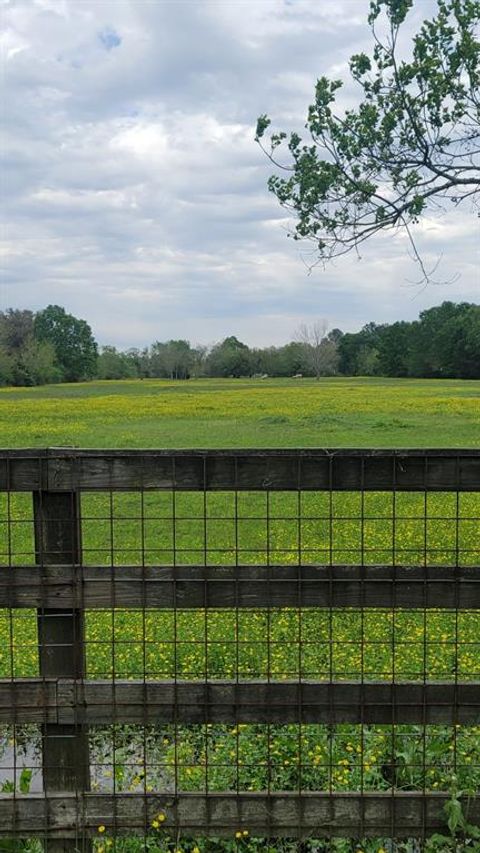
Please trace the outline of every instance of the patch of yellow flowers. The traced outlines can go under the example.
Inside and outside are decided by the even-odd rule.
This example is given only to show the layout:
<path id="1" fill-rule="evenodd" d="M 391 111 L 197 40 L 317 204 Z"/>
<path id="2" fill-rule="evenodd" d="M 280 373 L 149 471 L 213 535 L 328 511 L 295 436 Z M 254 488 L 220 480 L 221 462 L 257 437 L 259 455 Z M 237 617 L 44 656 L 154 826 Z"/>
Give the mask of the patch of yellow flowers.
<path id="1" fill-rule="evenodd" d="M 99 443 L 92 435 L 99 436 L 101 446 L 111 426 L 114 438 L 106 443 L 117 444 L 121 425 L 119 446 L 142 446 L 141 433 L 142 423 L 165 419 L 207 420 L 230 419 L 256 419 L 282 417 L 300 424 L 309 418 L 336 417 L 344 418 L 374 415 L 389 419 L 410 418 L 413 423 L 415 416 L 452 417 L 475 422 L 480 420 L 479 408 L 474 383 L 440 380 L 400 381 L 331 378 L 319 382 L 306 380 L 302 382 L 270 380 L 260 383 L 249 380 L 203 380 L 199 382 L 172 382 L 161 380 L 118 382 L 99 382 L 80 385 L 60 385 L 41 388 L 0 389 L 0 425 L 4 446 L 44 446 L 85 443 L 91 447 Z"/>
<path id="2" fill-rule="evenodd" d="M 156 816 L 152 821 L 151 825 L 153 829 L 157 830 L 160 829 L 165 822 L 166 820 L 166 814 L 163 812 L 159 812 Z"/>

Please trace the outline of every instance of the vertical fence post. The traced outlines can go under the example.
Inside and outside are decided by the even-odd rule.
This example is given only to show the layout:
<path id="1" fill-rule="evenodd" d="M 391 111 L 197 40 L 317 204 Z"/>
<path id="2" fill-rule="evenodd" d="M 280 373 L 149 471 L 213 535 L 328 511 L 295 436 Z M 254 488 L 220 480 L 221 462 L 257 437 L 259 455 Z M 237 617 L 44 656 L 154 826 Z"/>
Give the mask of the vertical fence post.
<path id="1" fill-rule="evenodd" d="M 58 492 L 40 491 L 34 493 L 35 540 L 36 560 L 38 565 L 60 565 L 77 566 L 81 560 L 79 500 L 75 492 Z M 85 674 L 84 623 L 83 609 L 54 608 L 39 608 L 37 615 L 40 675 L 47 678 L 83 678 Z M 86 726 L 47 723 L 42 726 L 43 760 L 43 783 L 46 794 L 60 791 L 80 793 L 89 789 L 90 779 L 88 733 Z M 46 846 L 48 853 L 67 853 L 91 850 L 89 843 L 79 829 L 76 838 L 49 840 Z"/>

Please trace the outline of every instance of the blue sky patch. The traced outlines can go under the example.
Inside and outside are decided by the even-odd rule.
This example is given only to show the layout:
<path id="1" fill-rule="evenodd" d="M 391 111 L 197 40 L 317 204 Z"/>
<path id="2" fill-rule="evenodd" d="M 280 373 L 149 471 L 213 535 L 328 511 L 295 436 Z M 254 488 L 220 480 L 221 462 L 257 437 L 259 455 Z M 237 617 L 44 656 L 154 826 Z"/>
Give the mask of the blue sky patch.
<path id="1" fill-rule="evenodd" d="M 99 34 L 99 39 L 100 41 L 107 51 L 109 51 L 121 44 L 122 40 L 116 31 L 112 28 L 106 26 Z"/>

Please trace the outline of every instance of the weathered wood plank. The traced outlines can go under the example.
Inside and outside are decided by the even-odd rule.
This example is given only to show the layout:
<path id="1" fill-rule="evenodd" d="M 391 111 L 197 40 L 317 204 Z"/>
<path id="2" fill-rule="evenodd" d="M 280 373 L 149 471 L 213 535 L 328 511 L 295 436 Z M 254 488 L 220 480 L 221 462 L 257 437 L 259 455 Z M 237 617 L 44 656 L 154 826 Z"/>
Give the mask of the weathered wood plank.
<path id="1" fill-rule="evenodd" d="M 37 679 L 0 681 L 0 722 L 57 722 L 63 725 L 107 725 L 113 723 L 145 724 L 192 723 L 305 723 L 339 724 L 343 723 L 445 725 L 464 724 L 475 725 L 480 723 L 480 682 L 396 682 L 366 682 L 270 681 L 264 680 L 236 681 L 187 681 L 183 680 L 145 681 L 141 680 L 89 681 L 61 679 L 56 682 Z"/>
<path id="2" fill-rule="evenodd" d="M 106 826 L 105 838 L 111 835 L 142 834 L 149 830 L 152 821 L 161 810 L 166 814 L 164 829 L 174 834 L 223 836 L 232 837 L 237 830 L 247 830 L 251 837 L 347 837 L 354 838 L 386 836 L 397 838 L 421 837 L 446 828 L 444 807 L 449 798 L 448 793 L 386 791 L 377 793 L 340 792 L 333 794 L 321 792 L 287 793 L 238 793 L 228 792 L 159 794 L 63 794 L 15 796 L 0 793 L 0 835 L 22 837 L 33 835 L 51 838 L 60 836 L 74 838 L 83 830 L 89 835 L 98 837 L 98 825 Z M 462 800 L 470 822 L 480 824 L 480 796 Z"/>
<path id="3" fill-rule="evenodd" d="M 58 723 L 58 707 L 57 684 L 56 679 L 34 678 L 9 680 L 5 679 L 0 680 L 0 722 L 13 724 L 30 722 L 39 724 L 50 723 L 54 724 Z"/>
<path id="4" fill-rule="evenodd" d="M 81 560 L 79 498 L 76 492 L 52 492 L 41 490 L 33 493 L 36 562 L 41 566 L 70 565 L 73 572 Z M 39 660 L 40 674 L 44 677 L 69 677 L 80 680 L 85 675 L 84 614 L 81 608 L 49 607 L 42 600 L 37 609 Z M 88 790 L 90 777 L 88 731 L 76 723 L 56 721 L 52 723 L 45 720 L 42 729 L 42 759 L 43 783 L 46 792 Z M 76 850 L 76 845 L 67 839 L 58 839 L 50 849 L 52 853 L 65 853 Z M 83 849 L 91 848 L 90 843 Z"/>
<path id="5" fill-rule="evenodd" d="M 100 490 L 176 489 L 181 490 L 360 490 L 447 491 L 451 490 L 480 491 L 480 450 L 355 450 L 351 449 L 311 450 L 242 450 L 134 451 L 77 450 L 60 448 L 40 451 L 0 451 L 0 489 L 31 490 L 46 488 L 51 491 Z"/>
<path id="6" fill-rule="evenodd" d="M 417 609 L 421 608 L 480 609 L 480 567 L 408 566 L 262 566 L 119 566 L 114 569 L 90 566 L 44 566 L 38 567 L 0 567 L 0 607 L 19 608 L 73 608 L 81 606 L 87 609 L 118 608 L 209 608 L 348 607 Z"/>
<path id="7" fill-rule="evenodd" d="M 369 451 L 359 452 L 337 451 L 260 451 L 196 452 L 129 455 L 107 454 L 92 456 L 85 453 L 68 458 L 50 458 L 48 462 L 49 488 L 127 489 L 226 490 L 326 490 L 390 490 L 394 488 L 410 491 L 462 489 L 467 490 L 480 490 L 480 453 L 466 454 L 453 451 L 448 454 L 429 451 L 416 455 L 395 451 Z"/>
<path id="8" fill-rule="evenodd" d="M 480 683 L 374 683 L 242 681 L 238 683 L 225 681 L 196 682 L 179 680 L 158 682 L 114 682 L 94 683 L 86 681 L 80 686 L 58 684 L 59 720 L 102 723 L 111 721 L 113 717 L 119 722 L 152 723 L 237 723 L 361 723 L 476 724 L 480 722 Z M 75 693 L 80 704 L 75 708 Z"/>
<path id="9" fill-rule="evenodd" d="M 43 449 L 31 450 L 0 450 L 0 491 L 33 491 L 45 487 L 46 483 L 47 469 L 42 466 L 47 457 L 47 451 Z"/>

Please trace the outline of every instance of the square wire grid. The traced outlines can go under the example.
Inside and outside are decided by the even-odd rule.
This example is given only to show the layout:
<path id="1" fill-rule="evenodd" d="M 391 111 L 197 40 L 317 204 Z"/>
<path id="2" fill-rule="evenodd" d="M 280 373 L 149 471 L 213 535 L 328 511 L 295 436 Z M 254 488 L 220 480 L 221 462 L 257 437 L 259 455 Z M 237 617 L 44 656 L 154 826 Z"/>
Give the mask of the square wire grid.
<path id="1" fill-rule="evenodd" d="M 74 757 L 87 754 L 91 790 L 111 798 L 109 821 L 90 828 L 89 839 L 78 824 L 68 841 L 52 839 L 47 810 L 44 829 L 34 833 L 50 851 L 71 842 L 72 849 L 161 850 L 247 850 L 321 851 L 421 850 L 429 833 L 426 796 L 437 792 L 478 791 L 480 784 L 480 725 L 466 699 L 460 724 L 460 686 L 480 681 L 479 611 L 468 609 L 397 606 L 394 587 L 403 566 L 428 570 L 421 583 L 426 588 L 440 570 L 476 567 L 480 562 L 480 494 L 458 491 L 439 492 L 302 490 L 137 490 L 84 491 L 69 517 L 50 515 L 50 524 L 68 528 L 72 552 L 69 562 L 51 547 L 43 554 L 37 516 L 42 510 L 42 492 L 33 509 L 30 495 L 5 491 L 0 506 L 0 547 L 4 566 L 38 572 L 37 565 L 71 563 L 70 583 L 74 610 L 52 608 L 50 599 L 35 610 L 13 606 L 0 611 L 0 675 L 6 681 L 32 677 L 44 692 L 35 719 L 25 723 L 22 702 L 12 708 L 12 721 L 1 726 L 1 791 L 15 801 L 49 787 L 53 794 L 60 767 L 79 816 L 85 806 Z M 423 795 L 409 842 L 393 840 L 406 832 L 405 820 L 392 807 L 384 820 L 390 831 L 368 839 L 368 795 L 413 792 Z M 51 655 L 57 660 L 56 678 L 70 681 L 78 644 L 85 654 L 76 676 L 94 689 L 87 695 L 74 683 L 75 706 L 89 698 L 89 713 L 55 718 L 45 694 Z M 304 794 L 325 794 L 329 809 L 336 796 L 350 792 L 356 810 L 355 837 L 348 839 L 311 816 Z M 402 718 L 394 697 L 367 691 L 367 686 L 425 687 L 432 682 L 441 682 L 434 713 L 422 692 L 423 704 L 411 702 L 411 723 Z M 343 567 L 359 567 L 357 587 L 363 594 L 356 606 L 339 607 L 332 591 Z M 389 568 L 393 592 L 389 606 L 371 606 L 367 591 L 369 576 L 379 566 Z M 330 593 L 328 606 L 309 605 L 306 569 L 322 571 Z M 245 807 L 247 794 L 264 796 L 275 805 L 263 814 L 260 833 L 254 828 L 259 812 Z M 314 682 L 327 687 L 309 707 L 299 686 Z M 248 604 L 249 578 L 263 579 L 262 591 Z M 199 823 L 194 832 L 182 830 L 189 804 Z M 107 606 L 87 606 L 101 587 Z M 186 588 L 195 589 L 196 606 L 185 606 Z M 62 620 L 76 613 L 68 635 L 62 636 Z M 151 607 L 151 588 L 156 581 L 160 604 Z M 345 688 L 341 702 L 330 687 L 339 684 Z M 133 570 L 119 587 L 126 566 Z M 25 837 L 21 824 L 12 836 Z M 122 607 L 131 593 L 134 605 Z M 229 802 L 218 805 L 217 793 Z"/>

